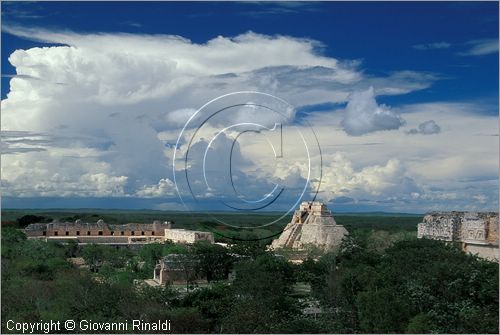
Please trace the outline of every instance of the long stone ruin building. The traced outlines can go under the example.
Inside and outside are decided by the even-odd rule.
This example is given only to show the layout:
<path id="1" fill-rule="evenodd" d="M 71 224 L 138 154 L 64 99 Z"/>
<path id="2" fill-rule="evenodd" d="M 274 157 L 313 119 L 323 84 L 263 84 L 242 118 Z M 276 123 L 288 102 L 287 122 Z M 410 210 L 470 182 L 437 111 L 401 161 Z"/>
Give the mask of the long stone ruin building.
<path id="1" fill-rule="evenodd" d="M 272 242 L 271 248 L 274 249 L 282 248 L 303 249 L 308 245 L 313 245 L 325 250 L 329 250 L 337 248 L 340 244 L 342 240 L 348 233 L 345 227 L 336 223 L 331 213 L 322 202 L 303 202 L 295 212 L 290 223 L 285 228 L 280 237 Z"/>
<path id="2" fill-rule="evenodd" d="M 422 223 L 418 224 L 418 238 L 427 238 L 452 242 L 460 242 L 463 250 L 483 258 L 495 261 L 499 261 L 499 237 L 498 233 L 499 225 L 499 214 L 494 212 L 479 213 L 473 212 L 436 212 L 425 215 Z"/>
<path id="3" fill-rule="evenodd" d="M 57 240 L 63 242 L 73 240 L 80 244 L 85 244 L 89 243 L 121 245 L 130 244 L 141 244 L 157 242 L 171 241 L 177 243 L 193 243 L 197 241 L 204 240 L 214 243 L 214 239 L 213 234 L 209 232 L 195 231 L 180 229 L 173 229 L 171 222 L 165 222 L 155 221 L 151 224 L 135 223 L 131 223 L 120 225 L 108 224 L 101 220 L 94 223 L 84 223 L 77 219 L 75 222 L 67 222 L 37 223 L 28 225 L 24 230 L 27 237 L 32 238 L 48 240 Z"/>

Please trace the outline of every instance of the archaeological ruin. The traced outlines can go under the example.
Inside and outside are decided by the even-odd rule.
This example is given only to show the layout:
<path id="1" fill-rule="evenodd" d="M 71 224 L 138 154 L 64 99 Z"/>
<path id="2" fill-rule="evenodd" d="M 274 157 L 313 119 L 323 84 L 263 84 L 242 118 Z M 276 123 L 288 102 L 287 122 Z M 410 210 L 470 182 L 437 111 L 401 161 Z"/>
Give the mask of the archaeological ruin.
<path id="1" fill-rule="evenodd" d="M 214 235 L 210 232 L 194 231 L 182 229 L 165 229 L 164 235 L 164 239 L 174 242 L 179 243 L 191 244 L 197 241 L 206 241 L 214 244 Z"/>
<path id="2" fill-rule="evenodd" d="M 300 250 L 304 249 L 309 245 L 315 246 L 325 250 L 329 250 L 336 249 L 340 244 L 342 240 L 348 233 L 344 226 L 337 224 L 333 217 L 331 212 L 327 209 L 326 205 L 320 202 L 302 202 L 298 210 L 295 211 L 291 221 L 285 228 L 280 237 L 272 242 L 271 249 L 288 248 Z"/>
<path id="3" fill-rule="evenodd" d="M 65 242 L 72 240 L 80 244 L 87 244 L 91 243 L 117 245 L 140 244 L 169 241 L 188 244 L 203 240 L 214 243 L 213 234 L 209 232 L 195 231 L 180 229 L 174 229 L 171 222 L 165 222 L 155 221 L 151 224 L 135 223 L 131 223 L 119 225 L 113 224 L 107 224 L 103 220 L 99 220 L 95 223 L 85 223 L 80 220 L 73 222 L 68 222 L 36 223 L 28 225 L 24 230 L 27 238 L 33 239 L 54 240 Z"/>
<path id="4" fill-rule="evenodd" d="M 203 279 L 196 275 L 195 269 L 199 261 L 182 254 L 171 254 L 166 256 L 165 256 L 158 261 L 154 269 L 153 280 L 162 285 L 169 283 L 184 283 L 187 281 L 198 279 Z"/>
<path id="5" fill-rule="evenodd" d="M 435 212 L 425 215 L 422 223 L 418 224 L 418 238 L 426 238 L 446 241 L 449 242 L 459 242 L 463 250 L 470 253 L 489 260 L 499 261 L 499 235 L 498 237 L 499 214 L 495 212 L 486 212 L 482 213 L 470 212 Z"/>

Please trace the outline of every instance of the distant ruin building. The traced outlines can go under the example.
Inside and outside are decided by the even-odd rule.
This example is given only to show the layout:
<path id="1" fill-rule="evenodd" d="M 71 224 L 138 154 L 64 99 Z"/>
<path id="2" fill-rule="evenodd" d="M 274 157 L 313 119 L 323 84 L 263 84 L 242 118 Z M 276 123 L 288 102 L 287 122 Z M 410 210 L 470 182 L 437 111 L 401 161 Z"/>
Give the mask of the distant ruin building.
<path id="1" fill-rule="evenodd" d="M 192 281 L 194 280 L 205 279 L 196 273 L 196 268 L 200 261 L 184 254 L 171 254 L 164 257 L 158 261 L 154 269 L 153 280 L 162 285 L 169 283 L 173 283 L 178 284 Z"/>
<path id="2" fill-rule="evenodd" d="M 308 245 L 313 245 L 325 250 L 329 250 L 336 249 L 340 244 L 344 236 L 348 235 L 348 231 L 341 225 L 337 225 L 331 213 L 323 203 L 319 202 L 302 202 L 298 210 L 295 211 L 291 221 L 285 228 L 280 237 L 272 242 L 271 248 L 274 249 L 282 248 L 303 249 Z"/>
<path id="3" fill-rule="evenodd" d="M 214 244 L 214 235 L 210 232 L 194 231 L 182 229 L 165 229 L 164 238 L 166 240 L 178 243 L 183 243 L 190 244 L 194 243 L 198 241 L 206 241 Z"/>
<path id="4" fill-rule="evenodd" d="M 141 244 L 157 242 L 171 241 L 175 243 L 193 243 L 200 240 L 205 240 L 214 244 L 213 234 L 209 232 L 193 231 L 181 229 L 173 229 L 171 222 L 165 222 L 155 221 L 151 224 L 135 223 L 131 223 L 119 225 L 108 224 L 101 220 L 94 223 L 84 223 L 77 219 L 75 222 L 68 222 L 36 223 L 28 225 L 24 230 L 27 237 L 32 238 L 65 242 L 72 240 L 80 244 L 86 244 L 90 243 L 119 245 L 124 244 Z"/>
<path id="5" fill-rule="evenodd" d="M 495 261 L 499 261 L 499 237 L 498 233 L 499 225 L 499 214 L 494 212 L 479 213 L 473 212 L 436 212 L 425 215 L 422 223 L 418 224 L 418 238 L 426 238 L 454 242 L 460 242 L 463 250 L 483 258 Z"/>

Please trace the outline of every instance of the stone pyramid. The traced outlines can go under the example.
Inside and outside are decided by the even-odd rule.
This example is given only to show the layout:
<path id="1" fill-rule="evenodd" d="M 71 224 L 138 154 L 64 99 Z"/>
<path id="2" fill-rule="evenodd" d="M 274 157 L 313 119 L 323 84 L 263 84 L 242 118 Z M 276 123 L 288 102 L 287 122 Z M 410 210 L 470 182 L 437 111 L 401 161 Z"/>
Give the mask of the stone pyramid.
<path id="1" fill-rule="evenodd" d="M 348 235 L 348 231 L 341 225 L 337 225 L 331 213 L 323 203 L 310 201 L 308 202 L 303 202 L 295 212 L 290 223 L 285 228 L 280 236 L 272 242 L 271 249 L 281 248 L 304 249 L 306 245 L 313 245 L 321 248 L 325 250 L 329 250 L 336 249 L 340 244 L 344 236 Z"/>

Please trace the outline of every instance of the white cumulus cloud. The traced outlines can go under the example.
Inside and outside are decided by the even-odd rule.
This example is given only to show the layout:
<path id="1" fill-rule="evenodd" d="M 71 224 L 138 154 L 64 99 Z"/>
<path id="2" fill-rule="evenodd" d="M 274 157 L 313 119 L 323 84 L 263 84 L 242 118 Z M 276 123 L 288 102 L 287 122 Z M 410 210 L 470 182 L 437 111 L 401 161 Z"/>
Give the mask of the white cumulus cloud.
<path id="1" fill-rule="evenodd" d="M 375 99 L 375 95 L 373 87 L 371 87 L 365 91 L 358 91 L 351 94 L 349 101 L 345 110 L 344 117 L 341 123 L 346 133 L 353 136 L 358 136 L 377 131 L 384 130 L 390 130 L 397 129 L 406 123 L 404 120 L 399 114 L 392 110 L 388 106 L 382 105 L 378 105 Z"/>
<path id="2" fill-rule="evenodd" d="M 385 165 L 371 165 L 358 169 L 354 168 L 352 163 L 343 153 L 336 153 L 329 159 L 329 163 L 325 166 L 321 189 L 323 190 L 321 197 L 328 201 L 340 197 L 347 197 L 355 199 L 369 198 L 382 200 L 394 196 L 399 197 L 414 192 L 418 192 L 419 188 L 415 182 L 408 174 L 403 164 L 397 159 L 391 159 L 387 161 Z"/>
<path id="3" fill-rule="evenodd" d="M 135 193 L 139 197 L 149 198 L 169 196 L 175 195 L 175 184 L 169 179 L 165 178 L 160 180 L 157 185 L 145 185 Z"/>
<path id="4" fill-rule="evenodd" d="M 428 120 L 419 124 L 417 128 L 413 128 L 408 131 L 409 134 L 420 134 L 427 135 L 436 134 L 441 132 L 441 127 L 433 120 Z"/>
<path id="5" fill-rule="evenodd" d="M 82 184 L 81 176 L 105 174 L 112 180 L 119 177 L 120 188 L 113 183 L 107 183 L 110 193 L 145 197 L 162 192 L 161 180 L 172 179 L 169 175 L 173 146 L 180 128 L 198 108 L 215 97 L 234 91 L 253 90 L 269 92 L 285 99 L 295 106 L 332 101 L 346 101 L 349 92 L 363 82 L 365 76 L 358 68 L 360 63 L 353 60 L 343 61 L 322 55 L 321 50 L 324 46 L 320 42 L 308 39 L 285 36 L 268 36 L 250 32 L 233 37 L 218 36 L 204 43 L 197 44 L 179 36 L 111 33 L 82 33 L 4 26 L 4 32 L 36 41 L 57 45 L 15 50 L 8 59 L 18 73 L 10 81 L 10 89 L 2 104 L 2 131 L 44 134 L 49 140 L 42 142 L 25 137 L 17 142 L 1 143 L 6 156 L 2 160 L 2 177 L 10 195 L 15 196 L 22 193 L 13 185 L 20 183 L 22 175 L 30 175 L 46 184 L 43 188 L 32 187 L 31 194 L 47 194 L 42 189 L 63 187 L 51 178 L 65 166 L 79 168 L 64 170 L 64 177 L 71 181 L 76 194 L 79 185 L 91 197 L 93 192 Z M 434 78 L 417 73 L 395 74 L 388 78 L 367 78 L 388 94 L 399 94 L 427 87 Z M 264 111 L 253 116 L 273 126 L 276 116 Z M 241 110 L 220 121 L 237 121 L 249 113 Z M 396 80 L 403 91 L 395 91 L 392 85 Z M 295 111 L 291 109 L 287 114 L 289 120 L 294 119 Z M 104 191 L 93 187 L 96 195 L 102 195 Z M 33 169 L 38 165 L 47 166 L 41 170 Z M 59 155 L 70 150 L 71 154 Z"/>
<path id="6" fill-rule="evenodd" d="M 8 58 L 18 74 L 11 78 L 7 98 L 1 102 L 2 146 L 3 154 L 1 163 L 3 196 L 10 197 L 134 197 L 165 200 L 157 208 L 174 209 L 177 200 L 172 172 L 172 157 L 178 135 L 185 122 L 205 103 L 221 95 L 236 91 L 262 91 L 283 98 L 295 107 L 328 103 L 348 103 L 344 111 L 312 113 L 308 116 L 318 136 L 322 151 L 324 176 L 320 195 L 324 200 L 350 198 L 356 201 L 383 199 L 389 203 L 414 201 L 416 206 L 457 201 L 462 205 L 473 198 L 462 191 L 475 185 L 478 177 L 498 175 L 498 145 L 498 138 L 475 135 L 483 132 L 499 134 L 494 122 L 464 104 L 437 104 L 394 109 L 376 102 L 376 96 L 404 94 L 429 87 L 438 78 L 433 74 L 410 71 L 396 71 L 385 77 L 371 76 L 361 68 L 362 63 L 356 60 L 342 60 L 325 56 L 320 41 L 286 36 L 268 36 L 250 32 L 233 37 L 219 36 L 202 43 L 195 43 L 179 36 L 108 33 L 82 33 L 4 26 L 5 32 L 37 41 L 48 42 L 48 46 L 17 50 Z M 276 160 L 264 137 L 241 136 L 235 161 L 234 182 L 237 190 L 249 199 L 271 192 L 275 183 L 286 186 L 287 191 L 299 193 L 308 176 L 309 165 L 299 136 L 284 136 L 284 157 Z M 208 125 L 205 139 L 193 144 L 192 150 L 205 149 L 210 137 L 219 130 L 215 125 L 243 121 L 250 116 L 272 126 L 277 120 L 275 115 L 249 108 L 240 108 Z M 213 143 L 207 163 L 207 176 L 216 183 L 228 176 L 227 149 L 232 143 L 233 133 L 223 143 Z M 498 195 L 491 192 L 491 181 L 485 181 L 470 193 L 486 207 L 497 202 Z M 387 132 L 404 126 L 406 120 L 420 132 L 435 132 L 439 124 L 444 129 L 437 144 L 434 136 L 412 137 L 401 131 Z M 279 122 L 298 120 L 296 110 L 291 108 Z M 280 142 L 277 133 L 267 131 L 262 134 L 275 144 Z M 196 170 L 201 162 L 193 165 L 194 182 L 205 182 Z M 220 186 L 212 194 L 234 194 Z M 475 179 L 456 185 L 449 182 L 461 178 Z M 186 151 L 186 139 L 182 139 L 178 149 Z M 312 164 L 316 176 L 320 164 Z M 206 191 L 195 184 L 194 190 Z M 316 183 L 319 178 L 313 176 L 311 182 Z"/>

